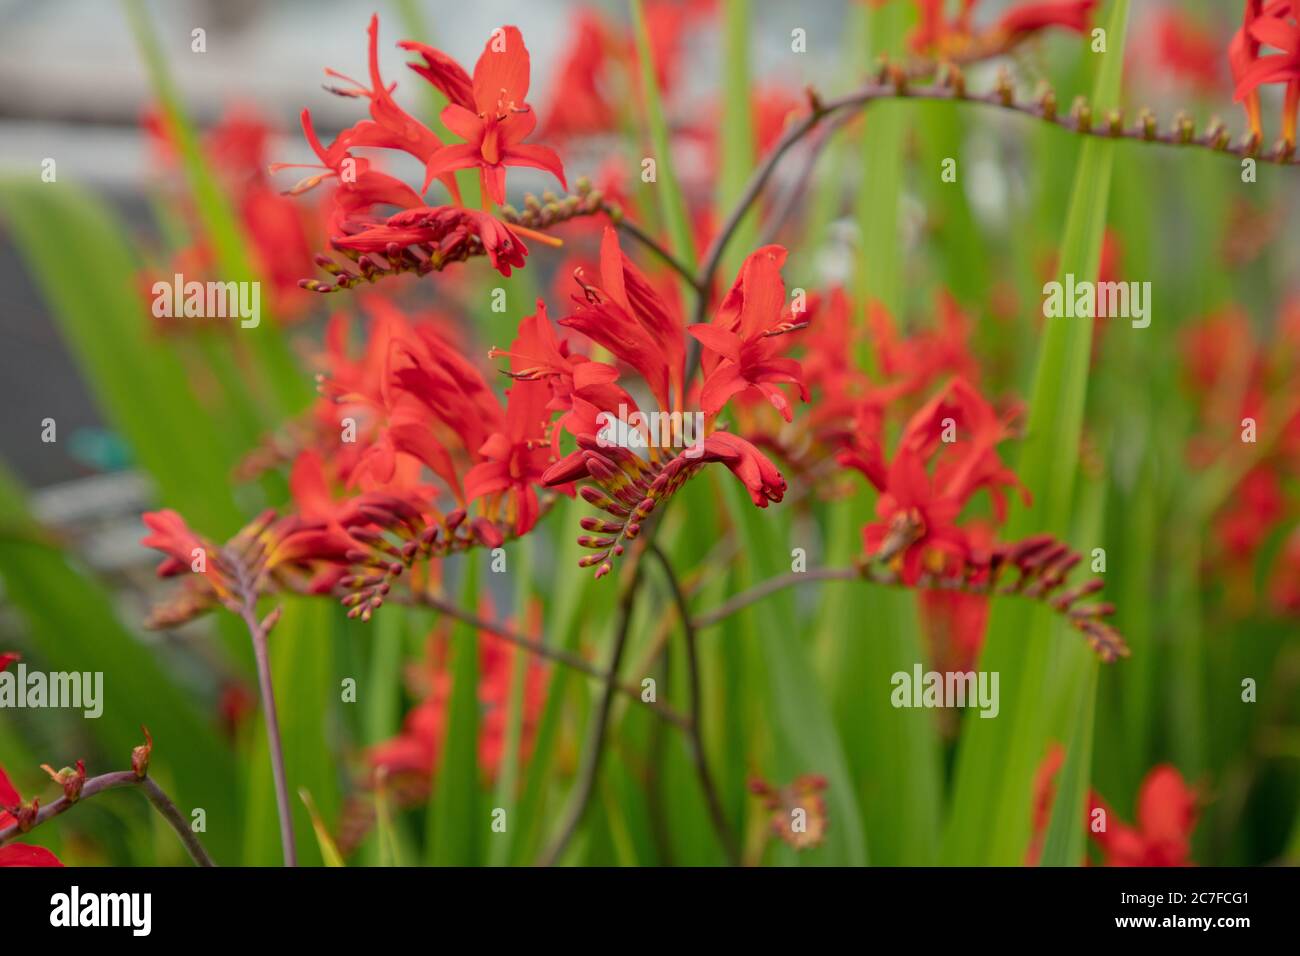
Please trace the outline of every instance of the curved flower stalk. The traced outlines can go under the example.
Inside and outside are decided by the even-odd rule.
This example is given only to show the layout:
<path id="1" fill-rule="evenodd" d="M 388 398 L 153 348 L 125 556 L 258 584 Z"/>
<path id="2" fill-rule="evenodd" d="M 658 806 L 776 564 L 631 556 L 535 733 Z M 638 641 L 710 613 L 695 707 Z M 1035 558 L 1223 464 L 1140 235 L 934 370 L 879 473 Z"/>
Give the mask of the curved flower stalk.
<path id="1" fill-rule="evenodd" d="M 198 837 L 172 801 L 147 772 L 154 742 L 147 728 L 141 727 L 146 742 L 132 749 L 130 770 L 106 773 L 95 777 L 87 777 L 85 762 L 77 759 L 75 766 L 56 771 L 47 764 L 41 767 L 63 791 L 62 796 L 43 808 L 36 797 L 26 804 L 0 766 L 0 867 L 60 867 L 64 865 L 57 856 L 45 848 L 16 842 L 17 838 L 71 809 L 75 805 L 111 790 L 138 787 L 175 833 L 196 865 L 209 867 L 214 865 Z M 0 652 L 0 671 L 19 657 L 15 654 Z"/>

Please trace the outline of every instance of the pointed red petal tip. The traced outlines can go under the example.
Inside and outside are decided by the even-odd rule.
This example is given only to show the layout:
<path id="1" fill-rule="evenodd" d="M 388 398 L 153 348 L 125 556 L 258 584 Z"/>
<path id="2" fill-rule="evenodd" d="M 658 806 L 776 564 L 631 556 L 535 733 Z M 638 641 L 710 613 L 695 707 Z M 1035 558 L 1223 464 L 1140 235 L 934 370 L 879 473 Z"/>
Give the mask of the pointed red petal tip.
<path id="1" fill-rule="evenodd" d="M 20 660 L 22 656 L 16 652 L 0 652 L 0 672 L 4 671 L 9 665 Z"/>

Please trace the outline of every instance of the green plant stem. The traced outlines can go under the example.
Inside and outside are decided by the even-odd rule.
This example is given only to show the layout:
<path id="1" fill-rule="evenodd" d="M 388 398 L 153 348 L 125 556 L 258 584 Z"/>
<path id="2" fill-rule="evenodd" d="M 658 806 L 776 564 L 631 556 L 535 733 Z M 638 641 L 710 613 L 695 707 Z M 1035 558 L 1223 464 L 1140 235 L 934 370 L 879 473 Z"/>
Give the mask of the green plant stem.
<path id="1" fill-rule="evenodd" d="M 649 549 L 663 569 L 681 619 L 687 653 L 689 696 L 689 724 L 687 736 L 691 759 L 704 794 L 714 829 L 731 865 L 740 865 L 740 850 L 729 825 L 708 764 L 701 731 L 702 716 L 700 674 L 697 643 L 697 632 L 685 594 L 667 556 L 657 544 L 652 544 Z"/>
<path id="2" fill-rule="evenodd" d="M 552 866 L 556 864 L 571 841 L 584 816 L 592 795 L 602 761 L 618 673 L 630 632 L 633 612 L 642 575 L 640 555 L 638 556 L 628 584 L 619 600 L 617 624 L 604 684 L 596 712 L 589 729 L 578 781 L 578 788 L 571 800 L 567 814 L 557 837 L 539 860 L 540 866 Z"/>
<path id="3" fill-rule="evenodd" d="M 296 843 L 280 732 L 271 673 L 266 629 L 256 616 L 256 592 L 248 588 L 240 613 L 249 631 L 253 644 L 262 699 L 276 793 L 284 860 L 286 866 L 293 867 L 297 865 Z"/>
<path id="4" fill-rule="evenodd" d="M 151 804 L 175 832 L 197 866 L 214 867 L 214 863 L 173 802 L 156 782 L 147 776 L 141 777 L 133 771 L 117 771 L 86 779 L 77 800 L 72 800 L 65 796 L 39 809 L 33 824 L 24 831 L 16 823 L 0 830 L 0 847 L 10 843 L 32 829 L 68 811 L 75 805 L 108 791 L 133 787 L 140 787 Z"/>
<path id="5" fill-rule="evenodd" d="M 651 251 L 673 270 L 698 293 L 700 289 L 695 273 L 671 252 L 636 223 L 624 217 L 622 210 L 616 207 L 603 204 L 601 208 L 608 214 L 616 227 Z"/>

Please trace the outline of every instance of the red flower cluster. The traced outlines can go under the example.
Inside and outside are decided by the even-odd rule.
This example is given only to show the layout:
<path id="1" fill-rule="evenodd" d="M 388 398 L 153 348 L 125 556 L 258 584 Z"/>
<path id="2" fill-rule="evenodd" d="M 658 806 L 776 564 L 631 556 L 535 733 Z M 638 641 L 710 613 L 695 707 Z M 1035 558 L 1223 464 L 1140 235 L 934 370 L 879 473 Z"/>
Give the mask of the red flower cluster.
<path id="1" fill-rule="evenodd" d="M 346 129 L 327 147 L 317 138 L 308 110 L 302 112 L 302 127 L 322 170 L 298 183 L 290 192 L 301 193 L 328 179 L 337 182 L 329 201 L 328 229 L 331 246 L 357 264 L 355 272 L 324 256 L 316 262 L 338 278 L 334 285 L 306 279 L 301 284 L 314 291 L 328 292 L 385 275 L 409 271 L 422 275 L 477 255 L 487 255 L 493 267 L 506 276 L 523 264 L 528 250 L 520 235 L 547 238 L 523 227 L 508 225 L 490 214 L 492 203 L 504 203 L 506 166 L 534 166 L 551 172 L 564 184 L 564 171 L 557 155 L 547 147 L 523 142 L 537 122 L 526 100 L 530 70 L 529 55 L 517 28 L 509 26 L 494 31 L 476 65 L 473 77 L 443 52 L 409 40 L 398 45 L 423 59 L 408 65 L 446 95 L 450 102 L 442 115 L 443 123 L 466 142 L 449 145 L 398 105 L 378 68 L 378 18 L 373 16 L 369 25 L 369 83 L 362 83 L 331 70 L 326 73 L 351 85 L 330 88 L 337 95 L 368 99 L 371 117 Z M 426 178 L 418 192 L 404 182 L 373 168 L 370 160 L 353 154 L 360 148 L 397 149 L 414 157 L 426 166 Z M 484 211 L 464 209 L 454 175 L 456 170 L 479 169 L 484 196 Z M 422 197 L 436 178 L 450 193 L 452 206 L 428 206 Z M 393 206 L 402 211 L 384 216 L 376 210 Z M 291 164 L 274 164 L 273 169 L 288 168 Z"/>
<path id="2" fill-rule="evenodd" d="M 1021 487 L 1013 474 L 1001 464 L 996 448 L 1011 435 L 1011 417 L 1000 416 L 964 379 L 957 378 L 913 415 L 905 427 L 892 462 L 886 463 L 882 451 L 883 416 L 865 416 L 861 421 L 872 429 L 857 438 L 857 447 L 841 455 L 844 463 L 860 470 L 881 494 L 877 504 L 878 521 L 864 527 L 864 544 L 868 555 L 876 560 L 897 565 L 904 583 L 915 584 L 924 570 L 936 576 L 957 575 L 981 558 L 966 534 L 955 522 L 972 496 L 981 489 L 990 492 L 999 522 L 1005 519 L 1005 488 Z"/>

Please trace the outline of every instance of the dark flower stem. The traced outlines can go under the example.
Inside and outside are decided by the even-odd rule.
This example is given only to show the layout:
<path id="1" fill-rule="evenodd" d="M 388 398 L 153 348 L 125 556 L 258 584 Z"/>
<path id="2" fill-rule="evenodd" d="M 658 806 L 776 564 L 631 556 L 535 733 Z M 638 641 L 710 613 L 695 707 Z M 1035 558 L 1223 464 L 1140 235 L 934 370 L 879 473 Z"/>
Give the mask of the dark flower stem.
<path id="1" fill-rule="evenodd" d="M 1052 576 L 1047 564 L 1023 569 L 1019 580 L 998 586 L 996 581 L 974 582 L 956 578 L 925 575 L 914 584 L 909 584 L 877 561 L 868 560 L 855 567 L 828 567 L 788 573 L 771 578 L 733 597 L 719 606 L 696 617 L 693 623 L 698 630 L 711 626 L 785 588 L 813 581 L 843 580 L 923 591 L 952 591 L 988 597 L 1019 597 L 1042 602 L 1071 623 L 1087 638 L 1094 651 L 1107 663 L 1129 655 L 1129 650 L 1118 632 L 1099 621 L 1115 612 L 1110 604 L 1079 604 L 1081 598 L 1100 589 L 1100 579 L 1094 579 L 1087 585 L 1070 587 L 1062 576 Z"/>
<path id="2" fill-rule="evenodd" d="M 284 862 L 289 867 L 297 866 L 296 844 L 284 762 L 284 758 L 271 673 L 266 629 L 255 613 L 256 593 L 249 591 L 239 612 L 250 633 L 254 649 L 261 695 L 265 713 L 265 718 L 279 818 Z"/>
<path id="3" fill-rule="evenodd" d="M 603 755 L 618 673 L 631 628 L 631 622 L 641 578 L 641 556 L 637 555 L 631 577 L 619 600 L 617 625 L 604 687 L 595 713 L 591 719 L 576 791 L 571 799 L 567 814 L 557 837 L 539 859 L 539 866 L 554 866 L 568 846 L 582 821 L 594 790 Z"/>
<path id="4" fill-rule="evenodd" d="M 686 645 L 690 702 L 689 706 L 690 724 L 686 732 L 691 758 L 704 794 L 714 829 L 731 865 L 736 866 L 740 864 L 739 848 L 728 822 L 709 767 L 701 733 L 702 707 L 696 628 L 691 616 L 689 604 L 668 557 L 656 543 L 648 548 L 662 566 L 681 619 Z"/>
<path id="5" fill-rule="evenodd" d="M 854 567 L 811 568 L 804 572 L 791 572 L 768 579 L 734 596 L 718 606 L 695 617 L 693 621 L 695 629 L 703 629 L 717 624 L 736 613 L 783 589 L 805 583 L 832 580 L 862 580 L 862 572 Z"/>
<path id="6" fill-rule="evenodd" d="M 134 771 L 117 771 L 87 779 L 77 800 L 70 800 L 65 796 L 39 809 L 31 829 L 67 812 L 75 805 L 108 791 L 133 787 L 139 787 L 153 806 L 177 835 L 196 865 L 206 867 L 216 866 L 173 802 L 151 777 L 139 777 Z M 16 823 L 0 830 L 0 847 L 24 835 Z"/>
<path id="7" fill-rule="evenodd" d="M 693 271 L 636 223 L 624 217 L 619 208 L 606 204 L 601 207 L 610 217 L 615 226 L 651 251 L 690 285 L 699 294 L 700 286 L 697 278 Z"/>
<path id="8" fill-rule="evenodd" d="M 592 678 L 602 681 L 610 681 L 609 672 L 598 667 L 580 656 L 511 630 L 503 625 L 480 617 L 436 595 L 420 593 L 413 599 L 418 602 L 543 658 L 574 669 Z M 689 729 L 690 720 L 666 704 L 657 702 L 647 705 L 657 717 L 682 729 Z M 641 691 L 637 685 L 613 679 L 612 682 L 616 690 L 639 703 Z"/>

